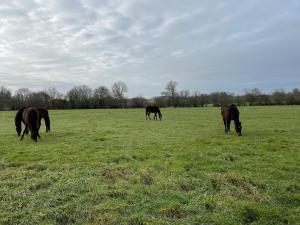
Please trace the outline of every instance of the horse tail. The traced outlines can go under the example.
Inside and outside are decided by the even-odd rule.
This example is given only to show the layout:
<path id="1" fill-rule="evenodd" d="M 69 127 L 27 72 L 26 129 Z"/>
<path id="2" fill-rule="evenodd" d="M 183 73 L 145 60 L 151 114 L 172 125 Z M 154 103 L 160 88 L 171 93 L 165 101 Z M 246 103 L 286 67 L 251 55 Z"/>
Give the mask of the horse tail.
<path id="1" fill-rule="evenodd" d="M 28 116 L 28 121 L 29 125 L 31 128 L 31 138 L 36 141 L 37 141 L 39 126 L 39 111 L 37 109 L 33 108 L 29 111 Z"/>

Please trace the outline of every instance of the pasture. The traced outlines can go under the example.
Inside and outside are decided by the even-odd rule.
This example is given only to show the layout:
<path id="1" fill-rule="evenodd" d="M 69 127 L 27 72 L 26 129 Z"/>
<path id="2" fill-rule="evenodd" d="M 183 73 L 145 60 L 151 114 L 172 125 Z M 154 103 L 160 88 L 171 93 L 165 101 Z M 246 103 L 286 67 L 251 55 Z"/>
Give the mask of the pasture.
<path id="1" fill-rule="evenodd" d="M 50 110 L 51 132 L 46 134 L 43 120 L 40 132 L 42 139 L 36 143 L 26 136 L 22 142 L 15 132 L 14 121 L 15 112 L 0 112 L 0 224 L 91 224 L 128 224 L 132 225 L 161 224 L 216 224 L 232 225 L 241 224 L 300 224 L 300 106 L 275 106 L 273 107 L 239 107 L 243 129 L 241 137 L 236 136 L 232 122 L 230 133 L 225 134 L 219 108 L 162 108 L 163 121 L 145 120 L 145 109 L 91 110 Z"/>

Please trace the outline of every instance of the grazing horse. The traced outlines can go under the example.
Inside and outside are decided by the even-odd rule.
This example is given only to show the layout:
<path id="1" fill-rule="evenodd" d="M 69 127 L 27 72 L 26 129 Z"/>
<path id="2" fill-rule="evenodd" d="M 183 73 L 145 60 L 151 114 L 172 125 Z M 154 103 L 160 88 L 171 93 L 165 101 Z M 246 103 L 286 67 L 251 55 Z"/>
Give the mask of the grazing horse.
<path id="1" fill-rule="evenodd" d="M 146 109 L 146 121 L 149 117 L 149 120 L 151 120 L 150 115 L 150 113 L 154 113 L 154 115 L 153 119 L 156 119 L 157 121 L 157 114 L 159 115 L 159 119 L 162 120 L 162 115 L 160 111 L 159 107 L 155 106 L 147 106 Z"/>
<path id="2" fill-rule="evenodd" d="M 226 134 L 229 130 L 230 132 L 230 124 L 231 120 L 234 120 L 235 127 L 236 133 L 240 136 L 241 136 L 241 132 L 242 128 L 241 123 L 239 120 L 239 111 L 236 105 L 235 104 L 231 104 L 227 106 L 222 106 L 221 109 L 221 113 L 223 120 L 225 128 L 225 130 Z"/>
<path id="3" fill-rule="evenodd" d="M 31 139 L 35 141 L 37 141 L 37 138 L 41 136 L 39 135 L 40 119 L 40 114 L 38 109 L 36 108 L 31 107 L 23 109 L 22 118 L 25 124 L 25 128 L 22 135 L 21 140 L 23 140 L 25 133 L 31 132 Z"/>
<path id="4" fill-rule="evenodd" d="M 41 107 L 37 108 L 39 112 L 39 128 L 41 124 L 41 119 L 43 118 L 45 122 L 46 132 L 49 132 L 50 130 L 50 120 L 48 112 L 48 110 L 44 108 L 39 108 Z M 27 107 L 22 107 L 16 114 L 15 118 L 15 122 L 16 130 L 19 137 L 20 135 L 22 130 L 21 126 L 21 122 L 23 122 L 25 125 L 25 121 L 24 121 L 22 116 L 23 112 Z"/>

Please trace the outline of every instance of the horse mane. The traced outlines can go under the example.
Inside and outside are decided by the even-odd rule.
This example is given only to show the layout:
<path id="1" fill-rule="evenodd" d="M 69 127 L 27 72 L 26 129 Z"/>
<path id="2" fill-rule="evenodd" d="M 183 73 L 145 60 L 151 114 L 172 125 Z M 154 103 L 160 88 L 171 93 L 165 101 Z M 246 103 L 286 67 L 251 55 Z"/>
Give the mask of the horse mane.
<path id="1" fill-rule="evenodd" d="M 239 113 L 239 111 L 236 104 L 231 104 L 229 107 L 233 109 L 238 113 Z"/>

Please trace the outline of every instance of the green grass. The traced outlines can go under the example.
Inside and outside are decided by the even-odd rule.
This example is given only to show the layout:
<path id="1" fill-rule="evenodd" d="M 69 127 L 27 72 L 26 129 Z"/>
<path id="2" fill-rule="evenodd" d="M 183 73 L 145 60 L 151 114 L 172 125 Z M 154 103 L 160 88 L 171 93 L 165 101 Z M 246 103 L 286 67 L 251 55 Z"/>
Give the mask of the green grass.
<path id="1" fill-rule="evenodd" d="M 0 112 L 1 133 L 0 140 L 0 224 L 91 224 L 127 224 L 134 225 L 157 224 L 192 224 L 196 225 L 221 224 L 299 224 L 300 218 L 300 107 L 240 107 L 243 135 L 239 138 L 233 130 L 229 134 L 225 134 L 218 107 L 162 109 L 163 121 L 145 121 L 144 109 L 104 110 L 76 110 L 50 111 L 51 123 L 51 132 L 46 134 L 44 124 L 40 132 L 42 139 L 36 143 L 27 135 L 21 143 L 15 132 L 14 121 L 15 112 Z"/>

